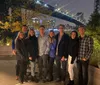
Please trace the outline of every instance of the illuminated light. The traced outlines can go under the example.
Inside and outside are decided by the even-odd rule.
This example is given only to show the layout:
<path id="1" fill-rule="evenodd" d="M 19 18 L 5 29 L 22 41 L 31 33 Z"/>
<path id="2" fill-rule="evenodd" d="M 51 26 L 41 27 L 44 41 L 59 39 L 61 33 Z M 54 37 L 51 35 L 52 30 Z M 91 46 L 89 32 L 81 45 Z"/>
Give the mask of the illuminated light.
<path id="1" fill-rule="evenodd" d="M 36 22 L 39 23 L 39 21 Z"/>
<path id="2" fill-rule="evenodd" d="M 46 4 L 43 5 L 46 7 L 48 7 L 48 5 Z"/>
<path id="3" fill-rule="evenodd" d="M 62 9 L 59 8 L 56 10 L 60 11 Z"/>
<path id="4" fill-rule="evenodd" d="M 35 20 L 33 20 L 33 23 L 35 23 Z"/>
<path id="5" fill-rule="evenodd" d="M 69 14 L 69 12 L 66 12 L 66 14 Z"/>
<path id="6" fill-rule="evenodd" d="M 8 46 L 10 46 L 10 43 L 5 44 Z"/>
<path id="7" fill-rule="evenodd" d="M 41 4 L 39 0 L 36 1 L 37 4 Z"/>

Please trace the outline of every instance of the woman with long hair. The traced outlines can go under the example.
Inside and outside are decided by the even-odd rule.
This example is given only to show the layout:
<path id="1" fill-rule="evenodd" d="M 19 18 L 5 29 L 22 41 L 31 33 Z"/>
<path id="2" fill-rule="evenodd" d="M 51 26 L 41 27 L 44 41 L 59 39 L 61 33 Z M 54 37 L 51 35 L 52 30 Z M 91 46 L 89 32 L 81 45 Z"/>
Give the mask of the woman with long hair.
<path id="1" fill-rule="evenodd" d="M 18 85 L 22 84 L 25 80 L 25 78 L 27 67 L 28 55 L 27 50 L 25 44 L 25 43 L 24 39 L 25 41 L 23 32 L 19 32 L 16 39 L 15 43 L 16 53 L 17 58 L 17 62 L 19 65 L 19 81 L 20 83 Z"/>
<path id="2" fill-rule="evenodd" d="M 74 68 L 75 60 L 78 55 L 78 48 L 79 44 L 78 37 L 78 33 L 76 31 L 72 31 L 70 37 L 68 51 L 68 71 L 70 80 L 68 84 L 69 85 L 74 85 Z"/>
<path id="3" fill-rule="evenodd" d="M 34 29 L 31 28 L 28 33 L 28 36 L 26 40 L 27 44 L 28 57 L 30 62 L 31 68 L 31 77 L 32 81 L 38 82 L 36 81 L 38 81 L 35 74 L 36 68 L 36 60 L 38 56 L 38 41 L 36 35 L 35 37 L 35 33 Z"/>
<path id="4" fill-rule="evenodd" d="M 55 37 L 55 34 L 53 30 L 51 30 L 49 34 L 49 41 L 50 45 L 49 58 L 49 63 L 48 61 L 49 66 L 48 73 L 49 81 L 52 81 L 53 79 L 53 69 L 54 61 L 56 54 L 56 49 L 55 51 L 56 47 L 56 41 L 54 37 Z"/>

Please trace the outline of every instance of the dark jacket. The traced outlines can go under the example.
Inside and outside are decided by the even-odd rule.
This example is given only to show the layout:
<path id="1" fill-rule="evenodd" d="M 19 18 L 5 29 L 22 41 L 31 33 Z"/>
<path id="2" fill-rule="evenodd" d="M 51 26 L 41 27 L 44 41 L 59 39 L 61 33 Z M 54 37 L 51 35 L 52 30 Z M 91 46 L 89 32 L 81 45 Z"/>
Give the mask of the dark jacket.
<path id="1" fill-rule="evenodd" d="M 15 40 L 17 36 L 19 31 L 17 31 L 13 33 L 12 45 L 12 50 L 16 49 L 15 48 Z M 25 33 L 24 32 L 25 39 L 27 37 L 28 33 L 29 32 Z"/>
<path id="2" fill-rule="evenodd" d="M 23 39 L 24 40 L 17 39 L 16 41 L 16 45 L 15 43 L 16 50 L 17 60 L 21 60 L 26 61 L 28 60 L 28 54 L 25 44 L 25 40 Z"/>
<path id="3" fill-rule="evenodd" d="M 26 45 L 27 43 L 26 47 L 27 45 L 28 57 L 32 57 L 32 61 L 33 61 L 37 58 L 38 54 L 38 41 L 36 36 L 31 36 L 27 38 L 26 41 L 27 42 Z"/>
<path id="4" fill-rule="evenodd" d="M 71 64 L 73 64 L 75 59 L 78 55 L 79 42 L 79 39 L 78 38 L 74 39 L 70 38 L 69 40 L 68 51 L 68 56 L 69 54 L 72 58 Z"/>
<path id="5" fill-rule="evenodd" d="M 68 35 L 64 33 L 64 34 L 61 39 L 59 43 L 59 46 L 58 43 L 59 33 L 55 36 L 56 42 L 56 51 L 57 49 L 57 45 L 58 45 L 58 55 L 57 56 L 61 57 L 65 56 L 66 59 L 68 56 L 68 49 L 69 37 Z"/>

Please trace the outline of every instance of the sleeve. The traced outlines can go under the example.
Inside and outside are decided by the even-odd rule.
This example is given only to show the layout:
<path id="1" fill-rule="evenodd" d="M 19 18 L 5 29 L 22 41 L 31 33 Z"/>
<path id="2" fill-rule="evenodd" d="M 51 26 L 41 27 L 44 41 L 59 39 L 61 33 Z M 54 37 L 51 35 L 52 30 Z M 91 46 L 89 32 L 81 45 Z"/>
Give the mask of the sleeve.
<path id="1" fill-rule="evenodd" d="M 20 48 L 20 44 L 17 40 L 15 46 L 16 44 L 16 48 L 18 56 L 22 57 L 20 58 L 23 59 L 24 57 L 24 56 Z"/>
<path id="2" fill-rule="evenodd" d="M 71 64 L 73 64 L 78 55 L 78 53 L 79 43 L 77 41 L 77 43 L 74 49 L 73 48 L 74 51 L 72 59 Z"/>
<path id="3" fill-rule="evenodd" d="M 38 57 L 39 52 L 38 47 L 38 37 L 36 40 L 36 54 Z"/>
<path id="4" fill-rule="evenodd" d="M 14 36 L 12 40 L 12 50 L 16 49 L 15 48 L 15 40 L 17 36 L 18 32 L 14 33 L 13 32 L 13 36 Z"/>
<path id="5" fill-rule="evenodd" d="M 12 43 L 12 50 L 16 49 L 15 48 L 15 40 L 13 38 Z"/>
<path id="6" fill-rule="evenodd" d="M 46 47 L 45 54 L 49 54 L 50 46 L 50 44 L 47 37 L 46 42 Z"/>
<path id="7" fill-rule="evenodd" d="M 68 58 L 68 49 L 69 45 L 68 47 L 69 43 L 69 36 L 67 35 L 65 42 L 65 55 L 64 53 L 65 58 Z"/>
<path id="8" fill-rule="evenodd" d="M 86 59 L 88 60 L 92 54 L 93 52 L 93 43 L 94 43 L 92 38 L 90 37 L 89 36 L 88 43 L 88 53 L 86 55 Z"/>

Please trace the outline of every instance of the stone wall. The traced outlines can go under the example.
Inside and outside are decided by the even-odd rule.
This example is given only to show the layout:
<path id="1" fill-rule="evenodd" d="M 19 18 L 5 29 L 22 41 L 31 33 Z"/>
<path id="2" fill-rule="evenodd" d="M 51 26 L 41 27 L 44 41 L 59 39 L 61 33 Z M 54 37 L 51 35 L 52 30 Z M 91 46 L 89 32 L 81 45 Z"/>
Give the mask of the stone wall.
<path id="1" fill-rule="evenodd" d="M 12 55 L 12 50 L 11 46 L 0 46 L 0 56 L 5 56 Z"/>

